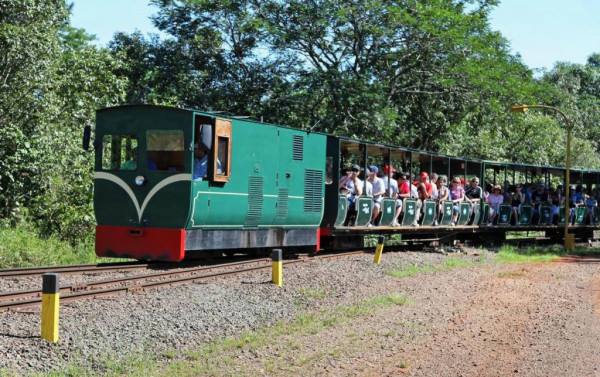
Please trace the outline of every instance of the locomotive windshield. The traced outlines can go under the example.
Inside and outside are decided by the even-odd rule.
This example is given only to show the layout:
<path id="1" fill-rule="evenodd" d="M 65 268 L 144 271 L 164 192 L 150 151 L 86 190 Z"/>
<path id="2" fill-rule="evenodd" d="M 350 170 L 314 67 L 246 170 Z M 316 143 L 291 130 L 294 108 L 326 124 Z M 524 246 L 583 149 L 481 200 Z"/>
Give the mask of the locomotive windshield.
<path id="1" fill-rule="evenodd" d="M 147 146 L 146 146 L 148 162 L 149 166 L 151 160 L 156 168 L 151 170 L 167 171 L 176 172 L 180 172 L 184 170 L 184 135 L 182 130 L 148 130 L 146 136 Z"/>
<path id="2" fill-rule="evenodd" d="M 137 153 L 138 141 L 137 136 L 133 135 L 104 135 L 102 142 L 102 170 L 137 170 Z"/>

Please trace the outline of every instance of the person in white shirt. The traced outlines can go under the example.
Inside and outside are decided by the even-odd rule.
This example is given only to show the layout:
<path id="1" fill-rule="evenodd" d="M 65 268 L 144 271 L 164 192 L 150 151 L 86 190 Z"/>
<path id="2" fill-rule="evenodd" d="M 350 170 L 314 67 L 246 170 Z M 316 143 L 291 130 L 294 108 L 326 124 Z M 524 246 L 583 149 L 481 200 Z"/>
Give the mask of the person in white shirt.
<path id="1" fill-rule="evenodd" d="M 362 194 L 363 190 L 363 181 L 358 178 L 360 170 L 360 166 L 354 164 L 351 168 L 346 170 L 346 174 L 340 179 L 339 186 L 339 190 L 342 195 L 346 195 L 348 199 L 348 208 L 355 208 L 356 198 Z"/>
<path id="2" fill-rule="evenodd" d="M 383 195 L 385 192 L 385 186 L 384 181 L 380 178 L 376 176 L 379 171 L 378 167 L 374 166 L 369 166 L 369 172 L 368 183 L 372 184 L 373 207 L 371 223 L 370 222 L 369 226 L 374 226 L 375 222 L 381 211 L 381 206 Z"/>
<path id="3" fill-rule="evenodd" d="M 438 198 L 438 191 L 437 184 L 438 176 L 435 172 L 430 174 L 430 182 L 432 186 L 432 192 L 430 196 L 430 199 L 433 200 L 437 200 Z"/>

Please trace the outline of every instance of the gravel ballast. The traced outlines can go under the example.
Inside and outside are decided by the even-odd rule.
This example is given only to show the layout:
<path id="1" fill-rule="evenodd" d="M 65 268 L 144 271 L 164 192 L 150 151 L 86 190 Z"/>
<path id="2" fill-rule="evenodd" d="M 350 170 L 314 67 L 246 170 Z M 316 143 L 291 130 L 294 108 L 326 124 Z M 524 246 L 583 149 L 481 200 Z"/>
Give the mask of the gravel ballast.
<path id="1" fill-rule="evenodd" d="M 299 314 L 363 301 L 380 294 L 399 293 L 411 298 L 414 304 L 404 307 L 390 308 L 350 323 L 358 338 L 348 342 L 348 329 L 343 326 L 330 328 L 316 335 L 304 344 L 300 339 L 297 357 L 307 350 L 349 344 L 334 357 L 322 357 L 295 371 L 307 375 L 392 375 L 407 372 L 413 375 L 555 375 L 569 368 L 583 372 L 570 375 L 600 375 L 590 357 L 598 356 L 598 311 L 589 287 L 598 271 L 598 263 L 550 263 L 530 265 L 509 266 L 490 263 L 491 254 L 458 257 L 477 263 L 475 267 L 462 267 L 401 278 L 390 277 L 386 271 L 414 265 L 443 266 L 449 257 L 438 253 L 386 253 L 379 267 L 372 263 L 372 255 L 362 255 L 327 261 L 297 264 L 284 269 L 284 288 L 270 284 L 270 272 L 251 273 L 212 281 L 76 302 L 60 306 L 60 343 L 53 345 L 39 338 L 40 308 L 0 314 L 0 371 L 17 375 L 63 370 L 72 364 L 99 373 L 105 371 L 108 363 L 118 363 L 139 355 L 177 356 L 219 339 L 235 336 L 296 318 Z M 290 371 L 265 370 L 253 355 L 241 353 L 230 373 L 246 375 L 263 374 L 284 375 Z M 325 297 L 312 297 L 306 290 L 326 291 Z M 369 353 L 353 347 L 380 347 L 379 352 Z M 374 334 L 382 333 L 392 328 L 381 342 Z M 572 357 L 568 344 L 579 352 L 579 356 Z"/>

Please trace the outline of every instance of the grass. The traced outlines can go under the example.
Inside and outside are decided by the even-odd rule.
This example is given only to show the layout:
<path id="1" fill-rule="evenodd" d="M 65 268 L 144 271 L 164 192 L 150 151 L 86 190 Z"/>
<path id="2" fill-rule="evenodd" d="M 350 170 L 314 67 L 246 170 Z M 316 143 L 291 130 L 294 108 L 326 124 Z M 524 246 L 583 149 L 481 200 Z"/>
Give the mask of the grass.
<path id="1" fill-rule="evenodd" d="M 547 262 L 555 260 L 564 255 L 564 250 L 560 247 L 545 248 L 535 247 L 531 247 L 520 250 L 512 246 L 504 245 L 499 251 L 495 260 L 501 263 L 524 263 Z"/>
<path id="2" fill-rule="evenodd" d="M 301 287 L 297 288 L 297 290 L 303 297 L 311 299 L 321 299 L 326 297 L 328 293 L 326 286 L 321 286 L 323 287 Z M 331 293 L 335 294 L 335 290 Z"/>
<path id="3" fill-rule="evenodd" d="M 176 377 L 206 375 L 230 375 L 239 353 L 254 352 L 263 355 L 273 353 L 273 347 L 279 350 L 277 360 L 265 358 L 262 366 L 265 372 L 270 373 L 288 368 L 310 365 L 325 357 L 342 358 L 342 351 L 333 349 L 326 352 L 318 350 L 295 356 L 302 348 L 301 338 L 347 323 L 354 318 L 367 316 L 386 307 L 412 305 L 412 300 L 401 294 L 394 293 L 387 295 L 380 295 L 354 304 L 342 305 L 312 313 L 298 315 L 295 319 L 289 322 L 280 322 L 271 327 L 265 327 L 255 331 L 247 331 L 238 336 L 217 340 L 194 350 L 189 350 L 182 353 L 173 349 L 165 350 L 161 361 L 146 352 L 140 352 L 126 360 L 108 357 L 102 357 L 100 371 L 93 371 L 87 368 L 81 368 L 73 364 L 65 365 L 60 371 L 42 375 L 60 376 L 58 375 L 83 376 L 99 373 L 109 376 L 141 376 L 160 375 Z M 395 335 L 394 330 L 382 334 L 387 338 Z M 347 337 L 354 340 L 358 335 L 350 332 Z"/>
<path id="4" fill-rule="evenodd" d="M 440 266 L 422 265 L 413 265 L 397 269 L 387 271 L 387 274 L 398 278 L 402 278 L 411 276 L 416 275 L 421 273 L 430 272 L 443 271 L 455 268 L 462 267 L 472 267 L 478 264 L 464 259 L 454 257 L 450 257 L 445 260 L 444 264 Z"/>
<path id="5" fill-rule="evenodd" d="M 46 238 L 42 238 L 35 232 L 22 226 L 14 228 L 0 228 L 0 268 L 34 267 L 38 266 L 84 264 L 114 261 L 116 259 L 102 259 L 97 257 L 94 252 L 94 247 L 92 241 L 83 242 L 76 246 L 72 246 L 68 243 L 60 240 L 55 237 Z"/>

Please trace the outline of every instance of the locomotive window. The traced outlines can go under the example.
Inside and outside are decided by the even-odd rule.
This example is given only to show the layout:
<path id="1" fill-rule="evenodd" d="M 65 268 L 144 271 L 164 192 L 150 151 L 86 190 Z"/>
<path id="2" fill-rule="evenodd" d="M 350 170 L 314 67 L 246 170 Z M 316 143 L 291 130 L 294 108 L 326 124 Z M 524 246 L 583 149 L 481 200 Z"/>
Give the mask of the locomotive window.
<path id="1" fill-rule="evenodd" d="M 325 171 L 326 175 L 325 184 L 329 185 L 333 183 L 333 157 L 329 155 L 326 159 L 326 164 Z"/>
<path id="2" fill-rule="evenodd" d="M 218 136 L 218 159 L 217 174 L 224 175 L 223 171 L 224 172 L 228 171 L 227 167 L 229 163 L 228 159 L 229 157 L 228 151 L 229 147 L 229 138 Z"/>
<path id="3" fill-rule="evenodd" d="M 184 136 L 182 130 L 148 130 L 146 134 L 147 148 L 147 164 L 149 170 L 153 170 L 179 172 L 184 170 Z"/>
<path id="4" fill-rule="evenodd" d="M 214 144 L 216 148 L 214 148 L 212 159 L 212 172 L 213 170 L 212 180 L 216 182 L 229 182 L 230 178 L 231 166 L 231 120 L 215 119 L 215 127 Z"/>
<path id="5" fill-rule="evenodd" d="M 137 169 L 137 157 L 138 143 L 137 136 L 131 135 L 104 135 L 102 141 L 102 170 L 127 170 L 131 171 Z"/>

